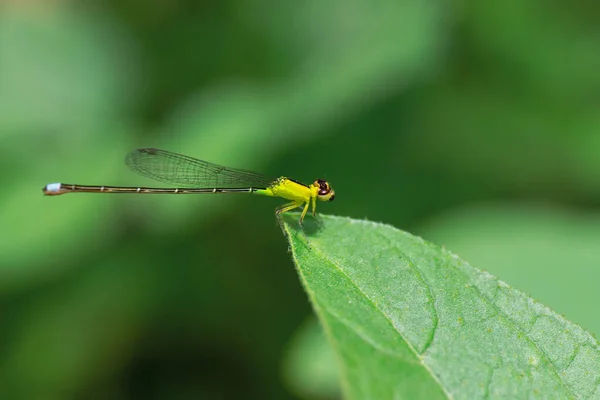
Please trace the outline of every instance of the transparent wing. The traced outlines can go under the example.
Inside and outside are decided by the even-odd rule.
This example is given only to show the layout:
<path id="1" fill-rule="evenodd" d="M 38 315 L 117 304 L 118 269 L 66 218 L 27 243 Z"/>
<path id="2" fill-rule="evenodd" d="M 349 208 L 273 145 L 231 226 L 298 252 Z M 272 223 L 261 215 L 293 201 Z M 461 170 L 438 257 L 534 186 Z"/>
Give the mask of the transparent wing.
<path id="1" fill-rule="evenodd" d="M 243 188 L 247 187 L 260 188 L 265 188 L 272 184 L 275 180 L 256 173 L 222 166 L 164 150 L 153 148 L 141 148 L 130 152 L 126 157 L 125 161 L 129 168 L 139 174 L 161 182 L 184 187 L 207 188 Z"/>

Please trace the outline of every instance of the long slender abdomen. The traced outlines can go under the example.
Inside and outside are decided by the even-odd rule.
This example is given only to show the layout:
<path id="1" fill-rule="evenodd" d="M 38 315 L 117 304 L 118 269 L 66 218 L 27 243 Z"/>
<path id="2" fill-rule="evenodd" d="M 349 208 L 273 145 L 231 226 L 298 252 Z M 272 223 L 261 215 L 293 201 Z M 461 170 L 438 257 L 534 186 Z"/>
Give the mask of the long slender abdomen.
<path id="1" fill-rule="evenodd" d="M 43 189 L 43 194 L 51 196 L 60 195 L 68 193 L 127 193 L 150 194 L 198 194 L 221 193 L 252 193 L 261 190 L 257 188 L 159 188 L 137 187 L 96 186 L 91 186 L 72 184 L 52 183 L 47 185 Z"/>

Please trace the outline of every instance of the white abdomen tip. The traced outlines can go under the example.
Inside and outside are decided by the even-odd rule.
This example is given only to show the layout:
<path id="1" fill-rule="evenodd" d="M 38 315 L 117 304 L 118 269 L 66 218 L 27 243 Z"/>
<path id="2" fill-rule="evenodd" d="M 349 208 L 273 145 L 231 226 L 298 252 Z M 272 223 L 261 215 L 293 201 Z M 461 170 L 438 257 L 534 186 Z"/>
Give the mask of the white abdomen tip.
<path id="1" fill-rule="evenodd" d="M 61 183 L 52 183 L 47 185 L 46 184 L 45 190 L 46 192 L 51 193 L 56 193 L 60 192 L 61 188 Z"/>

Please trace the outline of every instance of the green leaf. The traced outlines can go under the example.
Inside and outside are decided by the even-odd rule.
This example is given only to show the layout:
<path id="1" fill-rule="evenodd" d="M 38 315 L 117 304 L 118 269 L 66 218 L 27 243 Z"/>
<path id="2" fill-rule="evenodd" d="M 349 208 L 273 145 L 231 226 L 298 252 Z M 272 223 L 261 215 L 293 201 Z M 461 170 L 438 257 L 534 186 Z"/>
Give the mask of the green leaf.
<path id="1" fill-rule="evenodd" d="M 386 225 L 338 217 L 323 217 L 323 229 L 317 230 L 309 220 L 306 237 L 297 227 L 297 215 L 286 217 L 285 232 L 290 240 L 291 250 L 300 278 L 338 358 L 342 387 L 347 399 L 418 399 L 541 398 L 545 399 L 596 398 L 600 395 L 600 354 L 597 341 L 586 331 L 491 275 L 474 268 L 450 252 L 409 234 Z"/>
<path id="2" fill-rule="evenodd" d="M 475 264 L 483 266 L 488 271 L 527 293 L 596 335 L 600 332 L 600 321 L 597 313 L 600 296 L 597 285 L 600 278 L 600 252 L 597 247 L 600 242 L 600 213 L 570 210 L 566 207 L 551 206 L 546 203 L 496 203 L 473 205 L 447 211 L 429 219 L 418 231 L 437 243 L 443 243 Z"/>

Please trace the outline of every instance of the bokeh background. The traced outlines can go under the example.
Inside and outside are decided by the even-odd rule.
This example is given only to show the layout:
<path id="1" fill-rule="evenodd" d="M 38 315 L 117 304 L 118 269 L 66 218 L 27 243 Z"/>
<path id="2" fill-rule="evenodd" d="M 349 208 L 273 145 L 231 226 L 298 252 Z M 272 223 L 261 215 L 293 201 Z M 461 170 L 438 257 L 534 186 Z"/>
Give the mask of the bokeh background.
<path id="1" fill-rule="evenodd" d="M 600 212 L 600 3 L 594 0 L 563 2 L 543 0 L 438 1 L 398 0 L 262 1 L 0 1 L 0 381 L 0 399 L 337 399 L 334 362 L 314 320 L 272 211 L 280 202 L 251 196 L 157 196 L 77 195 L 42 197 L 41 186 L 51 182 L 137 186 L 153 184 L 125 168 L 123 156 L 136 147 L 159 147 L 224 164 L 309 182 L 318 177 L 329 180 L 337 192 L 335 203 L 319 204 L 319 212 L 385 222 L 444 246 L 536 298 L 592 332 L 599 332 Z"/>

